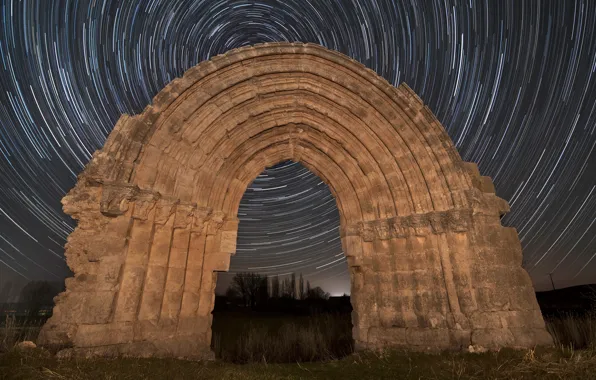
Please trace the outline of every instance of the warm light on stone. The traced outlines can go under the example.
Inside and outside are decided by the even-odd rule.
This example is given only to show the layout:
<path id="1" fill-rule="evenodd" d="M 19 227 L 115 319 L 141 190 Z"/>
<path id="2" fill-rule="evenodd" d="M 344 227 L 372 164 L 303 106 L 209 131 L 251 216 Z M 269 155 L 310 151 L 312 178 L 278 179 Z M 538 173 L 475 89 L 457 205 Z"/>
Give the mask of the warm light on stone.
<path id="1" fill-rule="evenodd" d="M 350 265 L 353 333 L 357 349 L 393 346 L 416 350 L 523 347 L 552 343 L 538 306 L 530 278 L 521 266 L 522 252 L 516 229 L 500 225 L 500 217 L 510 209 L 506 201 L 496 196 L 491 178 L 481 176 L 475 164 L 463 162 L 440 122 L 405 83 L 396 88 L 359 63 L 343 55 L 312 44 L 276 43 L 236 49 L 198 65 L 165 87 L 140 116 L 122 115 L 102 149 L 97 151 L 63 202 L 65 212 L 78 220 L 78 226 L 68 239 L 65 258 L 75 277 L 66 280 L 66 291 L 57 297 L 53 315 L 43 328 L 38 341 L 45 345 L 71 345 L 70 354 L 83 356 L 114 355 L 210 358 L 211 326 L 217 271 L 228 271 L 231 254 L 235 254 L 239 203 L 247 186 L 264 168 L 285 160 L 300 162 L 328 184 L 335 197 L 340 215 L 342 246 Z"/>

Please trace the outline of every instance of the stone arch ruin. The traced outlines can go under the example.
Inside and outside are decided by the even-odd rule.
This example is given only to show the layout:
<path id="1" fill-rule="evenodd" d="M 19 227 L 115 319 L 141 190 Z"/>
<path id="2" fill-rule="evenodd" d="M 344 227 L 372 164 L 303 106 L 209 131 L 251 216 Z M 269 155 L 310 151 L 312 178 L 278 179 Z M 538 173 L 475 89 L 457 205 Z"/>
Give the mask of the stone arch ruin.
<path id="1" fill-rule="evenodd" d="M 340 217 L 342 246 L 350 267 L 353 333 L 357 349 L 392 346 L 418 350 L 461 349 L 473 344 L 487 348 L 524 347 L 550 343 L 528 273 L 521 267 L 522 250 L 515 228 L 501 226 L 500 217 L 510 210 L 506 201 L 496 196 L 491 179 L 480 175 L 475 164 L 463 162 L 441 123 L 405 83 L 395 88 L 371 70 L 344 55 L 313 44 L 274 43 L 236 49 L 199 64 L 166 86 L 139 116 L 122 115 L 101 150 L 97 151 L 63 202 L 65 212 L 78 221 L 78 226 L 67 240 L 66 259 L 75 276 L 66 280 L 66 291 L 57 297 L 53 315 L 43 328 L 39 338 L 42 344 L 72 347 L 67 352 L 82 355 L 174 356 L 199 359 L 210 357 L 211 325 L 217 271 L 227 271 L 231 254 L 235 252 L 238 204 L 248 184 L 266 167 L 287 159 L 302 163 L 328 184 L 336 199 Z"/>

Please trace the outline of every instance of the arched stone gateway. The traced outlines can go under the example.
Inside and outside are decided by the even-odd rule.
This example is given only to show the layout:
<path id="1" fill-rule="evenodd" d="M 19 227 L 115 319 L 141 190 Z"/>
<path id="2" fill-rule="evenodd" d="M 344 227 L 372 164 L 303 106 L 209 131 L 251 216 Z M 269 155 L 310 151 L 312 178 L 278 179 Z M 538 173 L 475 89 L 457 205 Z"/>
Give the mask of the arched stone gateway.
<path id="1" fill-rule="evenodd" d="M 487 348 L 524 347 L 550 343 L 528 274 L 521 268 L 522 252 L 516 230 L 500 225 L 500 217 L 509 210 L 507 202 L 495 195 L 491 178 L 480 176 L 476 164 L 463 162 L 444 128 L 416 94 L 404 84 L 395 88 L 368 68 L 345 56 L 313 44 L 272 43 L 237 49 L 197 65 L 163 89 L 141 115 L 121 117 L 102 149 L 97 151 L 63 202 L 65 211 L 79 222 L 67 241 L 66 259 L 75 276 L 66 280 L 66 291 L 57 297 L 53 315 L 40 333 L 41 344 L 71 345 L 76 355 L 172 356 L 194 358 L 210 358 L 211 324 L 217 271 L 226 271 L 236 246 L 238 204 L 248 184 L 266 167 L 287 159 L 301 162 L 328 184 L 336 199 L 340 215 L 342 245 L 350 267 L 353 333 L 357 348 L 401 347 L 418 350 L 456 349 L 476 344 Z"/>

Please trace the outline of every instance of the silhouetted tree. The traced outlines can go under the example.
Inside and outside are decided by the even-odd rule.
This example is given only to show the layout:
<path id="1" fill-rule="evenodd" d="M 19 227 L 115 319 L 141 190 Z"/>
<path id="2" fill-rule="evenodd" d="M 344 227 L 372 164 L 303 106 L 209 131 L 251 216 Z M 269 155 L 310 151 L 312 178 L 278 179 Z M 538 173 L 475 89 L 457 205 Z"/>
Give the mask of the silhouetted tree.
<path id="1" fill-rule="evenodd" d="M 280 290 L 280 285 L 279 278 L 280 277 L 276 276 L 272 278 L 271 285 L 271 297 L 274 298 L 279 298 L 281 297 Z"/>
<path id="2" fill-rule="evenodd" d="M 267 277 L 256 273 L 237 273 L 233 278 L 230 288 L 238 294 L 243 301 L 245 306 L 255 307 L 259 303 L 267 301 L 263 298 L 267 298 Z"/>
<path id="3" fill-rule="evenodd" d="M 31 281 L 21 290 L 21 301 L 25 303 L 29 311 L 29 316 L 34 317 L 39 316 L 40 309 L 44 306 L 49 306 L 53 305 L 53 299 L 60 291 L 60 289 L 54 286 L 48 281 Z"/>
<path id="4" fill-rule="evenodd" d="M 290 298 L 291 296 L 291 283 L 290 279 L 286 277 L 286 278 L 283 279 L 282 284 L 282 298 Z"/>
<path id="5" fill-rule="evenodd" d="M 226 293 L 225 295 L 227 300 L 234 303 L 240 300 L 242 300 L 242 298 L 239 293 L 235 289 L 230 286 L 226 291 Z"/>
<path id="6" fill-rule="evenodd" d="M 292 273 L 291 276 L 291 283 L 290 294 L 290 298 L 295 299 L 296 299 L 296 278 L 295 273 Z"/>
<path id="7" fill-rule="evenodd" d="M 329 299 L 330 294 L 326 292 L 320 287 L 316 286 L 318 287 L 313 288 L 309 291 L 307 295 L 308 299 L 320 299 L 325 300 Z"/>
<path id="8" fill-rule="evenodd" d="M 307 298 L 310 293 L 311 291 L 311 286 L 309 281 L 307 279 L 306 288 L 306 296 Z"/>
<path id="9" fill-rule="evenodd" d="M 2 286 L 2 290 L 0 292 L 0 303 L 3 303 L 8 302 L 9 297 L 12 289 L 13 283 L 10 281 L 8 281 Z"/>
<path id="10" fill-rule="evenodd" d="M 305 297 L 304 281 L 302 273 L 300 273 L 299 282 L 299 291 L 298 296 L 300 300 L 304 300 L 305 298 Z"/>

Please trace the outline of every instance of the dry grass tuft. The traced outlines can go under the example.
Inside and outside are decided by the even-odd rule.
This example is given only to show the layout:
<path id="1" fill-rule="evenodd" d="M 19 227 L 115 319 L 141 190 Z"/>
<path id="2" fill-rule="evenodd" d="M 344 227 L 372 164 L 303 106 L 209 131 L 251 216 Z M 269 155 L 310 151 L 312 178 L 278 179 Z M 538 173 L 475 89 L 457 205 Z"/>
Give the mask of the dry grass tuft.
<path id="1" fill-rule="evenodd" d="M 15 344 L 24 341 L 31 341 L 35 342 L 44 321 L 37 319 L 30 319 L 26 318 L 17 320 L 14 316 L 6 316 L 4 320 L 0 321 L 0 353 L 5 352 L 13 348 Z"/>

